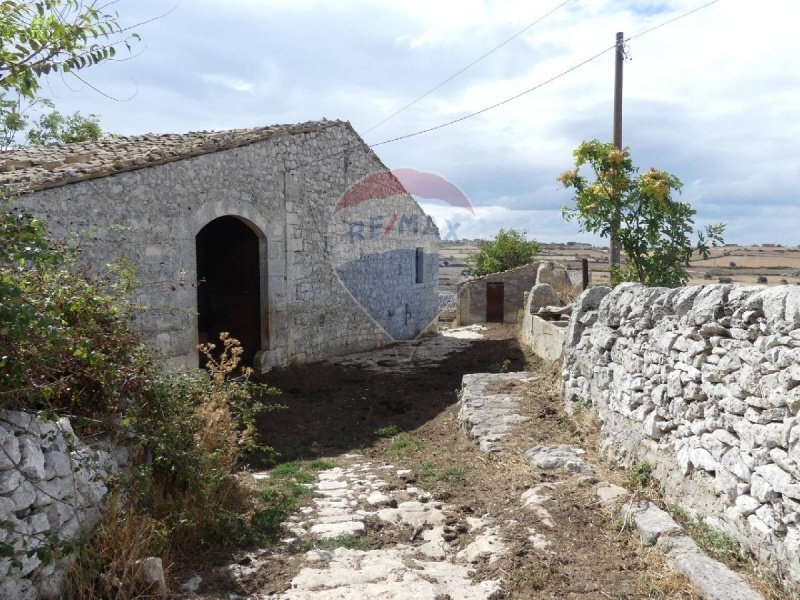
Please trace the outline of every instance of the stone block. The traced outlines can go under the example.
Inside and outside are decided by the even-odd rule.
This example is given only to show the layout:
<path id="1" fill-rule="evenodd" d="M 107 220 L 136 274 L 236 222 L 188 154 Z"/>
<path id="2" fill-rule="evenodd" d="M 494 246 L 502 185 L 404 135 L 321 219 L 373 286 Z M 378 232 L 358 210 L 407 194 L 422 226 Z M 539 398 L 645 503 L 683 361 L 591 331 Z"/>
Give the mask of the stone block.
<path id="1" fill-rule="evenodd" d="M 21 457 L 20 454 L 19 444 L 13 430 L 6 426 L 0 423 L 0 471 L 4 471 L 15 467 L 19 462 Z"/>
<path id="2" fill-rule="evenodd" d="M 764 600 L 763 596 L 754 590 L 737 574 L 721 563 L 700 552 L 686 552 L 672 551 L 668 556 L 668 562 L 672 567 L 688 576 L 691 581 L 697 586 L 708 600 Z"/>
<path id="3" fill-rule="evenodd" d="M 42 450 L 42 440 L 26 433 L 18 438 L 20 450 L 20 456 L 19 471 L 26 477 L 33 481 L 39 481 L 45 478 L 44 456 Z"/>
<path id="4" fill-rule="evenodd" d="M 23 480 L 20 484 L 9 497 L 14 504 L 14 510 L 18 512 L 28 509 L 36 501 L 36 492 L 33 484 L 27 480 Z"/>
<path id="5" fill-rule="evenodd" d="M 633 520 L 639 534 L 646 545 L 654 545 L 660 536 L 669 536 L 682 533 L 682 529 L 672 518 L 669 514 L 649 502 L 641 502 L 632 507 L 624 506 L 621 511 L 621 517 L 625 520 Z"/>
<path id="6" fill-rule="evenodd" d="M 162 598 L 166 598 L 168 592 L 162 563 L 161 559 L 156 557 L 149 557 L 138 561 L 137 562 L 139 580 L 142 582 L 151 596 Z"/>
<path id="7" fill-rule="evenodd" d="M 15 469 L 0 472 L 0 494 L 8 494 L 17 489 L 24 479 L 21 473 Z"/>
<path id="8" fill-rule="evenodd" d="M 556 446 L 537 446 L 526 451 L 524 455 L 533 466 L 543 470 L 551 470 L 555 469 L 564 471 L 571 474 L 580 474 L 593 475 L 593 468 L 579 457 L 584 452 L 574 447 L 566 445 L 558 445 Z"/>
<path id="9" fill-rule="evenodd" d="M 549 306 L 562 306 L 563 303 L 554 289 L 550 284 L 544 283 L 537 283 L 530 291 L 528 297 L 528 312 L 532 314 L 536 313 L 540 310 Z"/>

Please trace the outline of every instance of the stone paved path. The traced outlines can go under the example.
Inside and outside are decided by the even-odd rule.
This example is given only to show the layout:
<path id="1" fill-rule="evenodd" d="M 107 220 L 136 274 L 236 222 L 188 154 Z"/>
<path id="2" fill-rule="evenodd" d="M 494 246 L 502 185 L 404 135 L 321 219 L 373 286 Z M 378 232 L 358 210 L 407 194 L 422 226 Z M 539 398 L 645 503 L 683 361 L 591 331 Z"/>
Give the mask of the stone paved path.
<path id="1" fill-rule="evenodd" d="M 321 455 L 337 466 L 319 472 L 311 483 L 304 483 L 314 494 L 284 522 L 284 538 L 274 546 L 251 552 L 222 567 L 230 584 L 184 596 L 232 600 L 418 599 L 442 600 L 518 598 L 552 600 L 671 598 L 698 600 L 703 597 L 685 578 L 663 587 L 660 582 L 671 577 L 663 557 L 660 563 L 633 537 L 608 524 L 620 505 L 632 504 L 632 492 L 615 484 L 596 480 L 604 472 L 590 438 L 562 428 L 559 412 L 563 403 L 553 375 L 546 372 L 481 373 L 464 375 L 457 407 L 452 402 L 467 359 L 472 367 L 502 364 L 513 346 L 502 347 L 497 335 L 485 344 L 496 349 L 493 357 L 465 349 L 479 342 L 486 329 L 475 327 L 452 331 L 448 335 L 340 359 L 343 378 L 328 377 L 349 408 L 354 396 L 372 397 L 376 389 L 390 390 L 410 376 L 425 382 L 425 386 L 404 388 L 396 401 L 403 409 L 427 415 L 418 425 L 393 428 L 397 435 L 416 439 L 420 449 L 397 453 L 386 435 L 347 453 Z M 433 395 L 431 382 L 441 363 L 441 371 L 458 376 L 438 380 L 447 397 L 436 412 L 429 410 Z M 311 406 L 323 408 L 334 397 L 309 385 L 302 393 L 314 395 Z M 456 483 L 444 483 L 444 475 L 456 467 L 464 478 Z M 355 428 L 364 426 L 350 418 L 334 422 Z M 370 429 L 388 424 L 386 420 L 373 422 Z M 297 427 L 307 427 L 307 422 L 298 418 Z M 585 449 L 574 440 L 583 438 Z"/>
<path id="2" fill-rule="evenodd" d="M 463 523 L 457 512 L 445 504 L 431 500 L 430 495 L 402 480 L 411 474 L 390 465 L 375 465 L 369 462 L 359 462 L 359 455 L 347 455 L 350 465 L 321 472 L 313 488 L 317 495 L 313 507 L 307 507 L 286 524 L 294 534 L 319 541 L 362 535 L 368 526 L 391 530 L 392 535 L 407 541 L 386 549 L 362 550 L 343 547 L 332 549 L 311 549 L 306 554 L 307 565 L 292 581 L 290 591 L 269 598 L 286 600 L 346 598 L 351 599 L 431 599 L 436 598 L 487 599 L 500 597 L 501 583 L 495 580 L 476 582 L 470 577 L 470 564 L 485 559 L 491 560 L 505 548 L 482 519 L 474 517 Z M 461 535 L 469 536 L 471 542 L 458 553 L 451 542 Z"/>

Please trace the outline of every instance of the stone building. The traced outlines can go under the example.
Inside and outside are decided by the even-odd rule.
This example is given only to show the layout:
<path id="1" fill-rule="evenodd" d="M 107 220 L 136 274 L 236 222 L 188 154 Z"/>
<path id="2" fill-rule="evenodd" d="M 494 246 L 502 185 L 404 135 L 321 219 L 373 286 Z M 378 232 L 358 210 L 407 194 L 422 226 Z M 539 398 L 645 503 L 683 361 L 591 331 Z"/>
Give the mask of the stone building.
<path id="1" fill-rule="evenodd" d="M 117 137 L 94 142 L 30 148 L 0 153 L 0 187 L 16 196 L 15 205 L 45 219 L 56 238 L 80 238 L 84 260 L 98 271 L 111 261 L 127 260 L 136 268 L 140 285 L 134 299 L 146 308 L 135 326 L 171 365 L 184 368 L 198 366 L 197 343 L 215 339 L 224 329 L 242 341 L 247 358 L 259 369 L 373 348 L 400 339 L 412 339 L 435 321 L 437 311 L 438 231 L 433 223 L 346 121 L 325 121 L 233 131 Z"/>
<path id="2" fill-rule="evenodd" d="M 457 295 L 457 321 L 461 325 L 490 322 L 518 323 L 518 317 L 525 305 L 525 293 L 529 291 L 536 282 L 538 264 L 532 263 L 501 272 L 475 278 L 459 284 Z"/>

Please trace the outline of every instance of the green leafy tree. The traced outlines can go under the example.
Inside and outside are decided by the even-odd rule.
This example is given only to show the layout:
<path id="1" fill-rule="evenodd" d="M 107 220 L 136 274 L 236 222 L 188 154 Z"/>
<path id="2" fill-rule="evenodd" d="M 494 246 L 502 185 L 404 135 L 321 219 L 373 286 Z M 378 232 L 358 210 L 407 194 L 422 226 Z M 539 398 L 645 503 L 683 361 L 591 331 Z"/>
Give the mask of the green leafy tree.
<path id="1" fill-rule="evenodd" d="M 39 96 L 41 78 L 52 73 L 70 74 L 82 81 L 79 71 L 113 58 L 121 45 L 130 50 L 132 42 L 139 40 L 139 36 L 120 24 L 117 13 L 107 8 L 116 3 L 97 0 L 1 0 L 0 5 L 0 150 L 15 146 L 16 135 L 28 127 L 31 113 L 44 107 L 51 108 L 53 104 Z M 55 143 L 46 134 L 48 127 L 55 125 L 56 131 L 72 141 L 73 136 L 91 138 L 98 128 L 94 116 L 84 117 L 77 115 L 65 117 L 54 112 L 42 116 L 34 131 L 45 136 L 46 142 L 35 141 L 31 143 Z"/>
<path id="2" fill-rule="evenodd" d="M 538 244 L 534 241 L 527 241 L 526 232 L 513 229 L 500 229 L 493 241 L 478 241 L 479 252 L 469 257 L 467 270 L 465 269 L 464 274 L 475 277 L 503 271 L 530 263 L 534 261 L 539 250 Z"/>
<path id="3" fill-rule="evenodd" d="M 626 258 L 625 265 L 618 270 L 612 269 L 611 275 L 612 285 L 624 281 L 638 281 L 649 286 L 677 287 L 685 284 L 689 278 L 686 268 L 694 252 L 706 259 L 711 247 L 722 243 L 724 224 L 708 225 L 704 231 L 696 231 L 697 241 L 692 241 L 695 211 L 689 204 L 673 199 L 673 194 L 679 193 L 682 185 L 678 178 L 664 171 L 651 169 L 641 174 L 633 165 L 628 149 L 620 150 L 613 145 L 593 140 L 581 144 L 575 151 L 575 168 L 562 174 L 558 180 L 567 188 L 575 191 L 575 206 L 562 206 L 562 214 L 569 221 L 577 220 L 582 230 L 608 238 L 615 230 Z M 585 166 L 591 168 L 592 179 L 581 175 L 581 170 Z"/>
<path id="4" fill-rule="evenodd" d="M 139 40 L 136 34 L 126 35 L 126 29 L 119 24 L 117 13 L 105 10 L 115 3 L 96 0 L 3 0 L 0 5 L 0 89 L 15 92 L 26 98 L 34 98 L 40 86 L 40 78 L 51 73 L 73 73 L 115 57 L 117 45 L 125 45 L 129 50 L 131 40 Z"/>
<path id="5" fill-rule="evenodd" d="M 56 110 L 43 115 L 35 122 L 35 126 L 27 132 L 28 143 L 35 145 L 46 145 L 90 141 L 96 141 L 104 136 L 98 116 L 94 114 L 83 116 L 79 111 L 71 115 L 63 115 Z"/>

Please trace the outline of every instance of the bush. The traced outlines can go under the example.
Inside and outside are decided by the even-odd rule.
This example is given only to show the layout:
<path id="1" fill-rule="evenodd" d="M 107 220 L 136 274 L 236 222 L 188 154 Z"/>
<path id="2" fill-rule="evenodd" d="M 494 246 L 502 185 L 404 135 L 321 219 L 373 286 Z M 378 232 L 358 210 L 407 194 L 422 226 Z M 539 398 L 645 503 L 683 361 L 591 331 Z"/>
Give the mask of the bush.
<path id="1" fill-rule="evenodd" d="M 768 283 L 768 279 L 766 276 L 760 275 L 756 277 L 756 283 L 762 284 L 766 284 Z"/>
<path id="2" fill-rule="evenodd" d="M 134 278 L 133 270 L 123 265 L 111 265 L 106 275 L 94 276 L 79 264 L 77 251 L 52 242 L 46 236 L 44 223 L 26 214 L 8 210 L 0 214 L 0 322 L 4 323 L 0 331 L 0 407 L 60 411 L 76 416 L 105 420 L 108 427 L 111 418 L 121 407 L 123 400 L 139 393 L 146 382 L 150 355 L 128 326 L 137 311 L 127 298 L 132 289 Z"/>
<path id="3" fill-rule="evenodd" d="M 651 485 L 652 479 L 653 468 L 652 464 L 647 461 L 633 464 L 628 474 L 628 479 L 631 486 L 638 490 L 641 490 Z"/>
<path id="4" fill-rule="evenodd" d="M 168 373 L 129 327 L 138 310 L 128 299 L 135 286 L 135 273 L 127 266 L 111 266 L 106 274 L 94 275 L 80 265 L 80 252 L 48 239 L 44 223 L 27 214 L 8 209 L 0 216 L 0 407 L 39 413 L 54 419 L 65 414 L 71 418 L 80 436 L 88 431 L 116 433 L 131 450 L 132 466 L 110 483 L 112 490 L 104 520 L 87 543 L 79 543 L 76 566 L 70 578 L 73 597 L 126 597 L 134 594 L 136 583 L 126 568 L 144 556 L 164 553 L 169 561 L 183 553 L 226 543 L 227 534 L 246 523 L 256 503 L 255 492 L 242 485 L 234 473 L 244 456 L 260 447 L 253 434 L 256 414 L 268 407 L 260 401 L 277 391 L 252 382 L 250 369 L 238 370 L 242 349 L 237 340 L 221 334 L 222 353 L 213 353 L 213 344 L 199 348 L 207 357 L 207 372 Z"/>
<path id="5" fill-rule="evenodd" d="M 224 348 L 218 359 L 212 356 L 214 344 L 200 347 L 207 360 L 208 373 L 157 374 L 149 382 L 140 399 L 127 410 L 124 419 L 125 429 L 136 437 L 135 453 L 142 458 L 127 487 L 143 510 L 168 526 L 171 533 L 169 546 L 176 550 L 210 546 L 224 541 L 230 515 L 247 511 L 245 496 L 234 473 L 243 454 L 262 447 L 255 440 L 254 427 L 256 415 L 267 407 L 257 398 L 276 393 L 273 389 L 250 382 L 250 370 L 245 370 L 241 376 L 234 377 L 242 352 L 241 344 L 224 332 L 220 337 Z"/>

